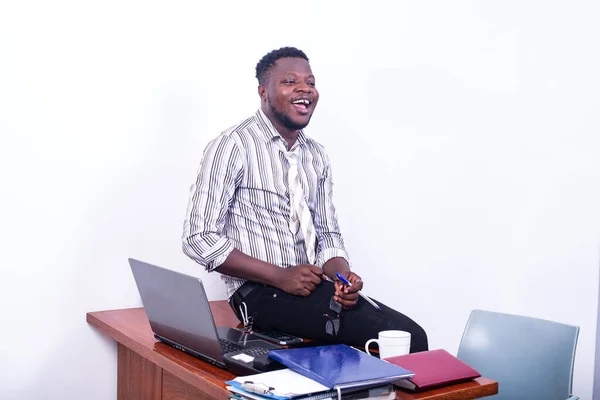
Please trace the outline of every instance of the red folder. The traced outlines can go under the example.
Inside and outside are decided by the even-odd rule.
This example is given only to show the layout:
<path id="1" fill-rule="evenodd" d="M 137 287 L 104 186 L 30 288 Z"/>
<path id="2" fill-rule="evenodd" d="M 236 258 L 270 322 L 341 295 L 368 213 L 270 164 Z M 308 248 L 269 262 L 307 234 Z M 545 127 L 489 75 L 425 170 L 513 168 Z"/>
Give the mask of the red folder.
<path id="1" fill-rule="evenodd" d="M 443 349 L 438 349 L 387 358 L 384 360 L 414 372 L 414 377 L 393 382 L 396 386 L 413 391 L 418 392 L 448 385 L 464 382 L 481 376 L 477 371 L 462 361 L 452 355 Z"/>

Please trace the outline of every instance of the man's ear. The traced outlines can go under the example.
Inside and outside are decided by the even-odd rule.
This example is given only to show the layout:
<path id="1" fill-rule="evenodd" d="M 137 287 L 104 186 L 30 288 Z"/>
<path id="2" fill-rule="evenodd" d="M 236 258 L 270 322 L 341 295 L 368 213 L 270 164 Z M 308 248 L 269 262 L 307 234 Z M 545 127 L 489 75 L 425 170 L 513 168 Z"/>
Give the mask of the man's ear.
<path id="1" fill-rule="evenodd" d="M 259 85 L 258 88 L 258 93 L 261 99 L 261 101 L 265 101 L 266 103 L 267 96 L 266 91 L 266 87 L 262 85 Z"/>

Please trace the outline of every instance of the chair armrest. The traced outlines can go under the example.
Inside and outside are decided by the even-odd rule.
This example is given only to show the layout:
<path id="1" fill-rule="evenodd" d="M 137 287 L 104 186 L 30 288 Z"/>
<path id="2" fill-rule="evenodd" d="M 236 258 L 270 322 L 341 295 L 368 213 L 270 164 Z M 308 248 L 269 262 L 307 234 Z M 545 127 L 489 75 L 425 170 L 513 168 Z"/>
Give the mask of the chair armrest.
<path id="1" fill-rule="evenodd" d="M 578 396 L 572 395 L 566 400 L 580 400 Z"/>

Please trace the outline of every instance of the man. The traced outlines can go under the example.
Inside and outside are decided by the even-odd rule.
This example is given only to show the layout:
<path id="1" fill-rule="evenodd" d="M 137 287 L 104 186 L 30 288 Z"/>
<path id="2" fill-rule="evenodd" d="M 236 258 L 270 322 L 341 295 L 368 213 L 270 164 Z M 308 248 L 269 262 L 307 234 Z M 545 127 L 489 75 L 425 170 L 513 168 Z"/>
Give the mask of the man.
<path id="1" fill-rule="evenodd" d="M 208 270 L 220 273 L 227 287 L 230 304 L 241 322 L 248 316 L 255 329 L 276 330 L 324 342 L 363 346 L 368 339 L 377 337 L 379 331 L 393 329 L 411 331 L 411 352 L 428 350 L 427 336 L 422 328 L 409 318 L 378 302 L 381 312 L 356 293 L 364 287 L 361 278 L 350 269 L 332 198 L 332 175 L 328 157 L 323 146 L 304 134 L 303 129 L 308 125 L 320 97 L 306 54 L 296 48 L 286 47 L 267 53 L 255 67 L 261 106 L 253 116 L 225 131 L 209 143 L 203 155 L 196 181 L 192 187 L 183 233 L 183 252 Z M 352 284 L 346 286 L 335 276 L 338 272 Z"/>

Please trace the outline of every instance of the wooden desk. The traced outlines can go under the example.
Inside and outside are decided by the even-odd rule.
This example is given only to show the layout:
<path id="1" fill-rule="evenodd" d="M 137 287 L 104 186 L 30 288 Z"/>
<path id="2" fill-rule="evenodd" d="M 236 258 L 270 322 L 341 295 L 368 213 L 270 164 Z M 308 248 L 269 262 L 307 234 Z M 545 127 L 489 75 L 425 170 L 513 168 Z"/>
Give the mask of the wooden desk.
<path id="1" fill-rule="evenodd" d="M 155 340 L 143 308 L 126 309 L 94 312 L 87 313 L 87 322 L 118 342 L 117 400 L 185 400 L 213 398 L 218 399 L 228 399 L 229 393 L 225 388 L 224 382 L 235 377 L 229 372 L 200 360 Z M 418 394 L 413 394 L 398 390 L 398 398 L 402 400 L 422 399 L 431 400 L 470 400 L 498 394 L 498 382 L 483 378 L 474 381 Z M 216 324 L 234 327 L 239 323 L 226 301 L 211 302 L 211 307 Z"/>

